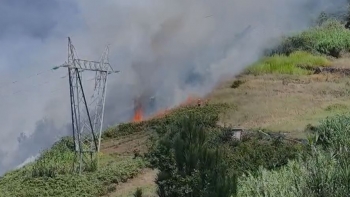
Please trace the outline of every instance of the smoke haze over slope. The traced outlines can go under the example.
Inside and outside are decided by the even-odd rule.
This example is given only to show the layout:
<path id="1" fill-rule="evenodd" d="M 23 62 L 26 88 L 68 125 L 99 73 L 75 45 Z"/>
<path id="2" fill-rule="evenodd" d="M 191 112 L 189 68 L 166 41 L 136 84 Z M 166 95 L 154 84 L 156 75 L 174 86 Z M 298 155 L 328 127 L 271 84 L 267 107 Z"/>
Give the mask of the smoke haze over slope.
<path id="1" fill-rule="evenodd" d="M 133 110 L 133 99 L 140 95 L 155 96 L 156 100 L 155 110 L 173 106 L 184 100 L 189 94 L 206 95 L 219 80 L 226 76 L 233 76 L 260 57 L 264 48 L 276 42 L 282 34 L 287 34 L 307 28 L 320 12 L 325 10 L 330 11 L 345 9 L 346 0 L 263 0 L 259 1 L 247 0 L 219 0 L 215 1 L 203 0 L 146 0 L 142 1 L 130 0 L 117 0 L 93 1 L 89 0 L 17 1 L 5 0 L 0 6 L 0 42 L 0 95 L 1 99 L 0 122 L 2 126 L 0 133 L 0 174 L 14 167 L 43 149 L 48 147 L 61 136 L 70 134 L 70 122 L 68 87 L 68 78 L 60 78 L 67 75 L 66 70 L 50 71 L 44 74 L 35 75 L 61 64 L 67 59 L 67 36 L 71 36 L 80 58 L 98 60 L 106 44 L 110 44 L 110 61 L 113 67 L 122 73 L 110 75 L 107 95 L 105 117 L 105 125 L 112 125 L 122 121 L 130 120 Z M 48 81 L 49 83 L 37 86 Z"/>

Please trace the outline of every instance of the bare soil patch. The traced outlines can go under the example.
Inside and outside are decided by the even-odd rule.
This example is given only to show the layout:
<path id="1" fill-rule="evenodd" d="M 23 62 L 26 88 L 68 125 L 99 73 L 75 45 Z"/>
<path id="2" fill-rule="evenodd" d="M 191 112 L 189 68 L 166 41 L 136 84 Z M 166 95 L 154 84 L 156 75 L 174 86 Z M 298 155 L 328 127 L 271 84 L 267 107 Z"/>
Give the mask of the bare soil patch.
<path id="1" fill-rule="evenodd" d="M 148 169 L 144 169 L 143 172 L 134 178 L 124 183 L 120 184 L 116 186 L 116 191 L 106 196 L 111 197 L 132 197 L 134 192 L 139 188 L 142 189 L 144 197 L 155 197 L 156 184 L 154 183 L 157 174 L 157 170 Z"/>

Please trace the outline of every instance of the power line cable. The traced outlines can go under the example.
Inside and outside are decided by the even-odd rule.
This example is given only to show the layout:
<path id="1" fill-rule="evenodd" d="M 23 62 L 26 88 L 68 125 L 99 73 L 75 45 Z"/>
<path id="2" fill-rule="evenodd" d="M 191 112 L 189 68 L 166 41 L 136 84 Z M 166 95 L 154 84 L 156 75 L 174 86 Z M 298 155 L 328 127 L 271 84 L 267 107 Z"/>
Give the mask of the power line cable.
<path id="1" fill-rule="evenodd" d="M 6 94 L 0 95 L 0 98 L 4 98 L 14 95 L 19 94 L 25 92 L 32 92 L 32 89 L 24 89 L 16 91 L 15 91 L 9 94 Z M 37 90 L 36 88 L 53 82 L 53 80 L 51 79 L 49 80 L 48 80 L 43 83 L 39 83 L 33 86 L 30 86 L 35 89 L 33 90 Z M 69 75 L 64 75 L 66 76 L 63 76 L 57 79 L 63 79 L 67 77 Z M 90 79 L 83 80 L 86 81 L 90 81 L 94 79 L 94 78 Z M 54 92 L 58 90 L 53 90 L 53 92 Z M 60 88 L 58 89 L 60 89 L 64 88 L 62 87 Z M 50 91 L 49 93 L 51 93 Z"/>
<path id="2" fill-rule="evenodd" d="M 27 89 L 18 90 L 13 92 L 9 94 L 4 94 L 0 95 L 0 98 L 9 97 L 7 96 L 15 95 L 19 93 L 24 92 L 32 91 L 32 89 L 29 89 L 25 88 Z M 36 88 L 56 81 L 56 80 L 49 79 L 51 80 L 48 80 L 42 83 L 38 83 L 34 85 L 33 85 L 30 87 L 35 89 L 34 90 L 38 89 Z M 65 77 L 59 77 L 61 78 L 57 78 L 59 79 L 63 79 Z"/>
<path id="3" fill-rule="evenodd" d="M 22 77 L 19 79 L 11 81 L 4 83 L 3 82 L 1 86 L 0 84 L 0 89 L 4 88 L 5 87 L 9 87 L 7 86 L 17 84 L 31 78 L 39 76 L 43 74 L 45 74 L 49 72 L 53 72 L 53 71 L 57 70 L 58 67 L 56 66 L 50 69 L 44 70 L 37 73 Z M 76 59 L 78 59 L 78 54 L 74 46 L 72 46 L 73 48 L 74 54 Z M 66 78 L 68 75 L 67 73 L 67 75 L 62 77 L 62 78 Z M 93 80 L 92 78 L 91 80 Z"/>
<path id="4" fill-rule="evenodd" d="M 20 79 L 15 80 L 5 83 L 4 82 L 1 86 L 0 84 L 0 89 L 5 88 L 3 87 L 7 87 L 11 85 L 17 84 L 31 78 L 39 76 L 43 74 L 47 74 L 46 73 L 54 71 L 54 68 L 52 68 L 50 69 L 41 71 L 37 73 L 33 74 L 23 77 Z"/>
<path id="5" fill-rule="evenodd" d="M 24 78 L 23 78 L 20 80 L 15 80 L 4 84 L 0 86 L 0 90 L 6 87 L 8 87 L 14 84 L 19 84 L 19 83 L 31 78 L 42 75 L 43 74 L 47 74 L 45 73 L 51 72 L 55 70 L 55 68 L 51 68 L 53 69 L 50 69 L 39 72 L 38 73 L 29 75 Z M 13 92 L 11 94 L 1 95 L 0 93 L 0 98 L 6 97 L 8 96 L 17 94 L 23 92 L 28 92 L 28 90 L 21 90 Z M 46 84 L 53 82 L 53 80 L 51 79 L 43 83 L 40 83 L 32 87 L 38 87 L 43 85 Z M 64 78 L 68 77 L 68 74 L 65 75 L 60 77 L 60 79 L 64 79 Z M 83 80 L 86 81 L 90 81 L 94 79 L 94 78 L 87 80 Z"/>
<path id="6" fill-rule="evenodd" d="M 61 87 L 56 88 L 48 92 L 47 93 L 47 94 L 51 94 L 59 91 L 68 87 L 64 86 L 61 86 Z M 19 94 L 27 92 L 30 92 L 28 91 L 20 91 L 22 92 L 18 92 L 14 94 L 6 95 L 3 97 L 9 97 L 13 95 Z M 27 97 L 23 97 L 25 98 L 21 99 L 22 102 L 27 100 L 29 98 Z M 3 102 L 1 104 L 0 102 L 0 106 L 3 104 L 8 104 Z M 11 101 L 13 101 L 12 99 Z"/>

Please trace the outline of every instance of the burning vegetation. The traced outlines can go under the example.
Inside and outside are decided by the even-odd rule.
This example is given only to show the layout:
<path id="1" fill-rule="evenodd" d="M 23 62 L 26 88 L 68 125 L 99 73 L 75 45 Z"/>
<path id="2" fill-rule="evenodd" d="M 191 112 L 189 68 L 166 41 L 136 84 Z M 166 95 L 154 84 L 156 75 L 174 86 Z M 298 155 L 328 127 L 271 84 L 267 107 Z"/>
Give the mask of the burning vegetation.
<path id="1" fill-rule="evenodd" d="M 152 105 L 149 103 L 145 103 L 141 101 L 143 100 L 139 98 L 134 100 L 134 113 L 133 117 L 132 122 L 139 122 L 143 121 L 147 119 L 159 118 L 163 117 L 168 114 L 174 109 L 180 107 L 189 106 L 193 106 L 195 105 L 200 106 L 205 103 L 208 102 L 193 95 L 189 95 L 186 100 L 181 103 L 177 106 L 173 108 L 166 108 L 158 110 L 157 111 L 152 113 L 146 118 L 145 113 L 145 108 L 149 106 L 146 105 Z"/>
<path id="2" fill-rule="evenodd" d="M 142 103 L 139 101 L 141 100 L 135 99 L 134 106 L 134 111 L 133 122 L 139 122 L 143 120 L 143 114 Z"/>

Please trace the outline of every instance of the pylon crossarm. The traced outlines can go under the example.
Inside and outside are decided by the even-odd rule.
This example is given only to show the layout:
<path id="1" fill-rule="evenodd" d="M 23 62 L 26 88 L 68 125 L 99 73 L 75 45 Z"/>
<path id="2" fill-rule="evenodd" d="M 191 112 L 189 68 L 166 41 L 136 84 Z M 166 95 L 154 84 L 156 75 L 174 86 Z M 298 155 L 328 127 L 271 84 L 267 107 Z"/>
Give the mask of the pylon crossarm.
<path id="1" fill-rule="evenodd" d="M 117 71 L 105 70 L 96 68 L 95 70 L 95 68 L 91 68 L 76 66 L 65 63 L 66 64 L 63 64 L 59 66 L 54 67 L 53 70 L 55 70 L 62 67 L 73 69 L 77 69 L 76 68 L 80 71 L 78 72 L 89 71 L 105 72 L 107 72 L 109 74 L 118 73 L 121 71 Z"/>
<path id="2" fill-rule="evenodd" d="M 98 68 L 90 67 L 92 68 L 84 67 L 76 66 L 68 64 L 63 64 L 63 65 L 56 67 L 52 68 L 54 69 L 61 68 L 59 67 L 64 67 L 74 69 L 78 69 L 80 72 L 85 71 L 93 71 L 104 72 L 108 72 L 108 73 L 111 71 L 107 70 L 103 70 Z"/>

